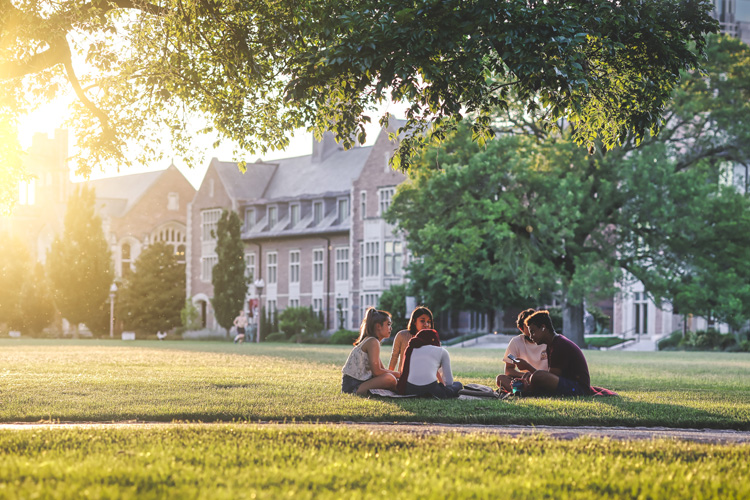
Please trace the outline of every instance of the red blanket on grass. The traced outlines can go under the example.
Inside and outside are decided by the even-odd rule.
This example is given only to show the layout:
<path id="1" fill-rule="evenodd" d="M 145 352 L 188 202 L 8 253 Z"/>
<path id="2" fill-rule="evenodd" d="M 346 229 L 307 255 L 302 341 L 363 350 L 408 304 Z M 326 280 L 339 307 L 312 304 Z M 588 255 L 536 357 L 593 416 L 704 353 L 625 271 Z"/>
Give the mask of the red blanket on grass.
<path id="1" fill-rule="evenodd" d="M 594 396 L 619 396 L 617 393 L 611 390 L 601 387 L 591 386 L 590 389 L 592 391 L 591 395 Z"/>

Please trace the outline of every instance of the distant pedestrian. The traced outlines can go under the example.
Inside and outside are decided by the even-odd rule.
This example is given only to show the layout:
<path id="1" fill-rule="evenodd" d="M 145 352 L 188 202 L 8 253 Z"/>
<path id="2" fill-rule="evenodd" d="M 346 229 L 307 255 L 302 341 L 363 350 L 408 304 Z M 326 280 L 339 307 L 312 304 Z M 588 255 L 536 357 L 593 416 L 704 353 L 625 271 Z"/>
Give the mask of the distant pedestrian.
<path id="1" fill-rule="evenodd" d="M 234 343 L 242 343 L 245 339 L 246 329 L 248 325 L 248 318 L 243 308 L 239 313 L 239 314 L 234 320 L 233 324 L 236 328 L 237 334 L 234 339 Z"/>

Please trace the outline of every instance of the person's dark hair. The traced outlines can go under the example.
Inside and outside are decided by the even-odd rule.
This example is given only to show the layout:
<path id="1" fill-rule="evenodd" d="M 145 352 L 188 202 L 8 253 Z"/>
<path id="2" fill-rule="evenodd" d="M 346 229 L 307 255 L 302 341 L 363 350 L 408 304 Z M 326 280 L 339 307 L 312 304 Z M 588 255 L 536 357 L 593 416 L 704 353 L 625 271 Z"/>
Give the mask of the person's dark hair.
<path id="1" fill-rule="evenodd" d="M 526 325 L 533 325 L 537 327 L 544 327 L 553 333 L 555 332 L 550 316 L 549 311 L 545 310 L 539 310 L 534 313 L 528 317 L 525 321 Z"/>
<path id="2" fill-rule="evenodd" d="M 420 317 L 424 315 L 429 316 L 431 324 L 434 326 L 433 313 L 425 306 L 418 306 L 412 311 L 408 324 L 407 328 L 411 336 L 415 336 L 418 332 L 416 329 L 416 320 Z"/>
<path id="3" fill-rule="evenodd" d="M 386 321 L 391 319 L 390 313 L 386 311 L 378 310 L 373 307 L 369 307 L 366 311 L 360 327 L 360 334 L 354 345 L 357 345 L 369 337 L 375 337 L 375 324 L 381 324 Z"/>
<path id="4" fill-rule="evenodd" d="M 517 327 L 522 333 L 525 325 L 525 320 L 530 316 L 536 312 L 536 309 L 530 308 L 519 313 L 517 320 Z"/>

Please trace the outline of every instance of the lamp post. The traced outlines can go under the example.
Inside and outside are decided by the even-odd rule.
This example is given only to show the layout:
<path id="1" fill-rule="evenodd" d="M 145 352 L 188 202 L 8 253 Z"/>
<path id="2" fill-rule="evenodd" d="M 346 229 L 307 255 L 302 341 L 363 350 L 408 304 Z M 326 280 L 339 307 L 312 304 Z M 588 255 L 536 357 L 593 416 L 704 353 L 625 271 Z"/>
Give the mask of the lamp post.
<path id="1" fill-rule="evenodd" d="M 110 301 L 110 338 L 114 338 L 114 302 L 116 293 L 118 289 L 116 283 L 113 282 L 110 288 L 110 295 L 109 293 Z"/>
<path id="2" fill-rule="evenodd" d="M 261 298 L 262 292 L 265 285 L 264 279 L 260 278 L 254 281 L 254 285 L 258 296 L 258 313 L 256 317 L 257 326 L 256 331 L 256 343 L 260 343 L 261 331 L 261 320 L 260 316 L 262 313 L 262 302 Z"/>

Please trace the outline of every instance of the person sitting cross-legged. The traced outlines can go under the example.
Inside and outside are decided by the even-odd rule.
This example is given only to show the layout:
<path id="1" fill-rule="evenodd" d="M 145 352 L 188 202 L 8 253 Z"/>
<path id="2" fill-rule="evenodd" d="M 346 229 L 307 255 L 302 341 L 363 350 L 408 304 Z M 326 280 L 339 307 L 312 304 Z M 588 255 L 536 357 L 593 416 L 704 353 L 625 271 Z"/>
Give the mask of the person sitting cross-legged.
<path id="1" fill-rule="evenodd" d="M 431 329 L 423 329 L 409 340 L 405 355 L 403 369 L 398 382 L 397 393 L 404 395 L 429 396 L 439 399 L 457 398 L 459 391 L 464 387 L 461 383 L 453 380 L 449 352 L 441 346 L 438 333 Z M 442 382 L 438 379 L 438 374 L 441 374 Z"/>
<path id="2" fill-rule="evenodd" d="M 512 338 L 505 352 L 503 359 L 505 366 L 504 373 L 496 376 L 496 384 L 503 392 L 508 393 L 512 392 L 512 381 L 521 379 L 529 372 L 519 370 L 513 358 L 526 360 L 535 369 L 548 370 L 546 346 L 537 344 L 531 340 L 525 320 L 536 311 L 533 309 L 527 309 L 518 314 L 516 325 L 521 334 Z"/>
<path id="3" fill-rule="evenodd" d="M 590 377 L 587 363 L 582 351 L 578 346 L 566 337 L 555 332 L 548 311 L 542 310 L 536 312 L 528 317 L 525 322 L 528 327 L 530 337 L 535 343 L 547 345 L 547 358 L 549 370 L 536 370 L 528 361 L 521 359 L 516 364 L 519 369 L 528 371 L 529 375 L 524 375 L 524 394 L 562 396 L 587 396 L 593 393 L 590 383 Z"/>

